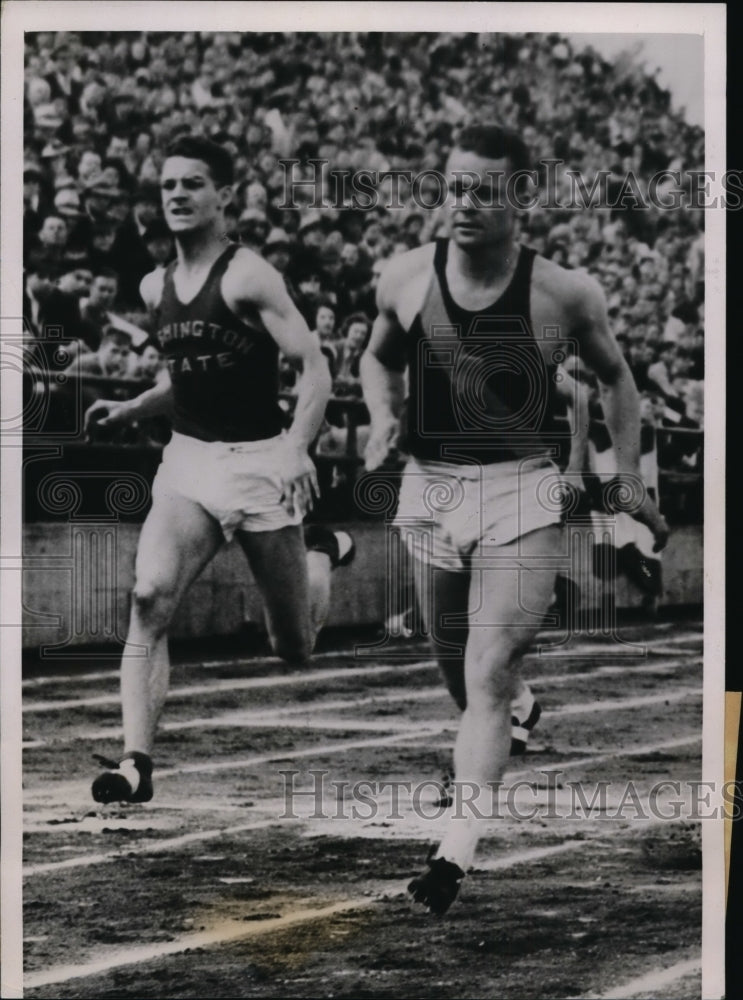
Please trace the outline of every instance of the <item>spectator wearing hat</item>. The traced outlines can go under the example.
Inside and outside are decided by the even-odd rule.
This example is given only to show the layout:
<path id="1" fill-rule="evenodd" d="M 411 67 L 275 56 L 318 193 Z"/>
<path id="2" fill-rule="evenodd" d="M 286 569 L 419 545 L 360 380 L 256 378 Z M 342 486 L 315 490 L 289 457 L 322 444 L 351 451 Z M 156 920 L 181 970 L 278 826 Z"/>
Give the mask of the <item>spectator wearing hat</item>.
<path id="1" fill-rule="evenodd" d="M 36 163 L 28 161 L 24 164 L 23 177 L 23 227 L 24 245 L 28 245 L 36 237 L 41 226 L 42 220 L 51 207 L 43 182 L 43 171 Z"/>
<path id="2" fill-rule="evenodd" d="M 77 74 L 75 65 L 70 47 L 67 43 L 61 43 L 52 50 L 53 70 L 44 78 L 49 86 L 50 99 L 64 98 L 70 113 L 76 113 L 79 109 L 80 99 L 83 89 L 83 85 Z"/>
<path id="3" fill-rule="evenodd" d="M 55 188 L 74 183 L 74 179 L 68 170 L 68 155 L 71 151 L 71 147 L 62 142 L 59 138 L 53 138 L 44 146 L 40 155 L 45 167 L 49 168 L 51 175 L 50 180 L 51 186 Z"/>
<path id="4" fill-rule="evenodd" d="M 156 185 L 145 183 L 138 186 L 132 198 L 131 211 L 118 227 L 111 252 L 111 265 L 119 274 L 119 295 L 122 306 L 126 308 L 138 308 L 141 303 L 139 292 L 139 286 L 142 279 L 157 263 L 146 243 L 145 235 L 151 225 L 161 218 L 161 201 L 159 189 Z M 168 251 L 172 251 L 172 242 L 166 229 L 168 240 Z"/>
<path id="5" fill-rule="evenodd" d="M 58 271 L 57 288 L 71 297 L 79 301 L 88 297 L 93 280 L 93 273 L 91 265 L 86 259 L 78 260 L 65 258 L 59 266 Z M 83 335 L 82 339 L 86 339 Z"/>
<path id="6" fill-rule="evenodd" d="M 23 315 L 27 347 L 26 357 L 30 364 L 46 374 L 61 370 L 71 354 L 77 351 L 77 340 L 81 332 L 81 318 L 77 298 L 60 290 L 56 285 L 60 269 L 59 261 L 45 252 L 42 247 L 31 248 L 26 256 L 24 270 Z"/>
<path id="7" fill-rule="evenodd" d="M 292 242 L 284 229 L 275 226 L 269 233 L 263 247 L 263 255 L 284 277 L 287 282 L 287 273 L 292 261 Z"/>
<path id="8" fill-rule="evenodd" d="M 95 222 L 90 225 L 88 242 L 89 254 L 95 270 L 112 270 L 117 273 L 118 262 L 113 252 L 117 229 L 117 224 L 109 218 Z"/>
<path id="9" fill-rule="evenodd" d="M 325 242 L 326 223 L 324 218 L 318 210 L 311 210 L 303 214 L 300 221 L 297 234 L 298 236 L 300 252 L 307 251 L 314 253 L 322 248 Z"/>

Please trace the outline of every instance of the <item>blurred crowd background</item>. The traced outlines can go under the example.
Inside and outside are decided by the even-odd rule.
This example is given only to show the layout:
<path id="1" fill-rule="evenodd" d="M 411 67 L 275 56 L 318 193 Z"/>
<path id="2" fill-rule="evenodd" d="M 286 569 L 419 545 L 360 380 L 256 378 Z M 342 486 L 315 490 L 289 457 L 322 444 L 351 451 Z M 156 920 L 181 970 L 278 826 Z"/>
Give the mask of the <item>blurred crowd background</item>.
<path id="1" fill-rule="evenodd" d="M 227 235 L 264 255 L 283 275 L 290 293 L 323 345 L 339 400 L 361 400 L 358 366 L 375 314 L 375 287 L 386 260 L 443 233 L 443 214 L 420 203 L 435 199 L 436 184 L 380 181 L 374 208 L 358 209 L 338 190 L 337 171 L 442 170 L 459 128 L 473 121 L 498 121 L 521 132 L 553 205 L 569 205 L 572 188 L 567 171 L 578 170 L 588 189 L 599 171 L 610 171 L 609 192 L 617 192 L 631 173 L 642 193 L 659 170 L 679 171 L 682 189 L 704 164 L 704 133 L 685 122 L 655 78 L 626 58 L 608 62 L 590 47 L 580 50 L 557 34 L 257 33 L 48 33 L 25 35 L 24 150 L 24 313 L 28 368 L 80 373 L 89 400 L 152 382 L 163 364 L 137 290 L 143 275 L 173 259 L 173 242 L 162 220 L 158 178 L 166 144 L 182 133 L 206 135 L 227 147 L 235 157 L 237 184 L 227 214 Z M 520 214 L 521 239 L 568 268 L 584 268 L 600 280 L 607 296 L 611 324 L 643 395 L 643 422 L 655 428 L 703 428 L 704 369 L 703 209 L 640 207 L 630 199 L 614 207 L 535 207 Z M 330 409 L 317 451 L 347 450 L 349 407 Z M 660 456 L 664 468 L 699 468 L 698 436 Z M 282 387 L 290 401 L 296 374 L 283 364 Z M 141 429 L 147 440 L 163 442 L 166 427 Z M 287 200 L 287 158 L 293 180 L 307 180 Z M 363 428 L 353 428 L 354 446 L 363 449 Z M 590 384 L 590 376 L 576 364 L 572 371 Z M 601 416 L 593 385 L 592 414 Z"/>

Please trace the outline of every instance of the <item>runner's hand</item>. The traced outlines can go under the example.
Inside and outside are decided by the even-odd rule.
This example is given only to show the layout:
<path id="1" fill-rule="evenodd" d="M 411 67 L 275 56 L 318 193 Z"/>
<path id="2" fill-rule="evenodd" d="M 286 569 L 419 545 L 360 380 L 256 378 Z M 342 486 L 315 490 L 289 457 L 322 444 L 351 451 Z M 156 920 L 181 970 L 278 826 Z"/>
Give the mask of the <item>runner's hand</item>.
<path id="1" fill-rule="evenodd" d="M 281 502 L 291 517 L 298 511 L 303 518 L 312 509 L 315 499 L 319 499 L 320 493 L 316 468 L 306 449 L 289 444 L 284 447 L 281 459 L 280 472 L 282 493 Z"/>
<path id="2" fill-rule="evenodd" d="M 647 492 L 638 508 L 632 512 L 632 517 L 639 522 L 647 526 L 653 534 L 655 541 L 653 552 L 660 552 L 666 545 L 670 534 L 668 524 Z"/>

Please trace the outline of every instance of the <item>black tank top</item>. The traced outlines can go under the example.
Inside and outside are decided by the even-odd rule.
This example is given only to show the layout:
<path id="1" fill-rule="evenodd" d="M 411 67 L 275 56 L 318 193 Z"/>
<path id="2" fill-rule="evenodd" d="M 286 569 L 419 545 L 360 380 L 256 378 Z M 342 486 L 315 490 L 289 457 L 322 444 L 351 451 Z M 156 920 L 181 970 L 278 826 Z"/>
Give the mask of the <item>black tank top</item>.
<path id="1" fill-rule="evenodd" d="M 407 451 L 423 460 L 486 464 L 534 456 L 549 456 L 560 465 L 567 442 L 564 425 L 554 420 L 563 408 L 555 393 L 556 363 L 547 363 L 531 330 L 530 289 L 535 250 L 521 245 L 517 265 L 510 283 L 495 303 L 475 312 L 458 307 L 450 293 L 445 272 L 449 240 L 436 240 L 433 276 L 422 305 L 407 334 L 409 385 L 407 413 Z"/>
<path id="2" fill-rule="evenodd" d="M 279 435 L 283 426 L 282 412 L 278 402 L 279 383 L 278 346 L 263 324 L 257 310 L 245 320 L 238 318 L 225 302 L 220 289 L 222 278 L 239 245 L 233 243 L 214 263 L 200 291 L 186 306 L 178 299 L 173 282 L 174 261 L 166 268 L 161 301 L 156 313 L 156 336 L 167 362 L 173 387 L 175 408 L 173 430 L 206 441 L 256 441 Z"/>

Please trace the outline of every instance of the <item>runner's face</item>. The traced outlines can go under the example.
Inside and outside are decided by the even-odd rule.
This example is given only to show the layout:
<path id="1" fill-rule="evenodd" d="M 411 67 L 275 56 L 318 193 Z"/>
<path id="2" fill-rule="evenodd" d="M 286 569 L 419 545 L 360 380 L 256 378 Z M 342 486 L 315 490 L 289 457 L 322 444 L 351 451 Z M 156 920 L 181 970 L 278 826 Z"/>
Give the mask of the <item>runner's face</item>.
<path id="1" fill-rule="evenodd" d="M 457 245 L 464 249 L 475 248 L 500 242 L 512 233 L 515 215 L 513 207 L 509 205 L 507 184 L 510 168 L 507 158 L 493 159 L 480 156 L 476 153 L 455 148 L 450 154 L 446 169 L 448 192 L 447 207 L 452 238 Z"/>
<path id="2" fill-rule="evenodd" d="M 208 166 L 204 161 L 171 156 L 164 163 L 161 176 L 161 184 L 163 207 L 166 223 L 174 234 L 190 232 L 210 226 L 221 218 L 222 212 L 230 197 L 230 187 L 218 188 L 215 184 Z"/>

